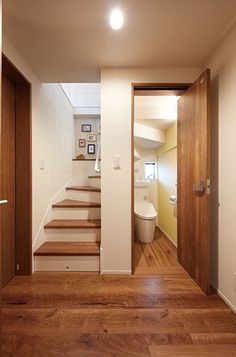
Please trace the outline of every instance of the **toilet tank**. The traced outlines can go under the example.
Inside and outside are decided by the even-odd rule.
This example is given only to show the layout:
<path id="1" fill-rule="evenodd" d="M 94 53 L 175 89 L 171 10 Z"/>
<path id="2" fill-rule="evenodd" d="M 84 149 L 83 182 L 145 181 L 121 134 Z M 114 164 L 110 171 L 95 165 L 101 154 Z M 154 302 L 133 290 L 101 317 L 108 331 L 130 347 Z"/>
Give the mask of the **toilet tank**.
<path id="1" fill-rule="evenodd" d="M 149 182 L 145 181 L 136 181 L 134 185 L 134 200 L 136 201 L 149 200 Z"/>

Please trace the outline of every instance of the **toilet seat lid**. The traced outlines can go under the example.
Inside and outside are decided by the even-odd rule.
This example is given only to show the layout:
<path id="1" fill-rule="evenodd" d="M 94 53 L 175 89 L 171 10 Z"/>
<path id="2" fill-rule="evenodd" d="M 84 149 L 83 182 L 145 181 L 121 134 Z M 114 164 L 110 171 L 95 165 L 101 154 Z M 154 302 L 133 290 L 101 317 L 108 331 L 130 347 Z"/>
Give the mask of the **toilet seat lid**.
<path id="1" fill-rule="evenodd" d="M 134 210 L 137 217 L 145 219 L 155 219 L 157 215 L 157 213 L 152 203 L 148 201 L 142 201 L 140 202 L 136 202 L 135 204 L 135 208 Z"/>

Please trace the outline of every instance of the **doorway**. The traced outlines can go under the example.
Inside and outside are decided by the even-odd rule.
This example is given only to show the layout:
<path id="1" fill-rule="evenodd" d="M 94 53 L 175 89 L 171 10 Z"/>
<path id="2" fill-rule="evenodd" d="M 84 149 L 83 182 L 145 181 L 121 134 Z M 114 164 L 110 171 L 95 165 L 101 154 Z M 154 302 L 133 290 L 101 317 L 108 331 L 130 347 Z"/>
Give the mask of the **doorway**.
<path id="1" fill-rule="evenodd" d="M 150 259 L 150 265 L 155 265 L 155 259 L 161 257 L 168 262 L 168 253 L 171 260 L 175 256 L 176 264 L 184 268 L 206 294 L 210 293 L 210 132 L 209 93 L 210 71 L 206 70 L 193 84 L 133 84 L 133 111 L 132 132 L 133 136 L 132 149 L 132 177 L 133 227 L 133 274 L 135 270 L 135 264 L 137 264 L 138 247 L 141 243 L 142 257 L 143 261 Z M 146 132 L 146 128 L 135 128 L 137 116 L 137 107 L 135 112 L 135 101 L 139 103 L 139 98 L 143 97 L 144 109 L 138 108 L 142 113 L 146 112 L 146 117 L 141 119 L 148 119 L 149 125 L 153 127 L 153 108 L 147 110 L 147 98 L 163 101 L 162 96 L 166 97 L 171 96 L 178 99 L 177 106 L 176 128 L 177 132 L 176 153 L 177 175 L 169 172 L 164 179 L 172 181 L 172 192 L 165 192 L 165 199 L 162 204 L 171 207 L 172 215 L 176 214 L 176 238 L 174 233 L 169 236 L 163 228 L 163 220 L 160 228 L 158 221 L 153 241 L 149 244 L 142 243 L 148 240 L 144 224 L 151 231 L 151 220 L 155 222 L 156 214 L 155 205 L 150 196 L 150 181 L 147 193 L 144 192 L 143 186 L 147 187 L 147 178 L 143 174 L 144 182 L 137 182 L 135 160 L 135 135 L 139 137 L 141 132 Z M 150 132 L 148 145 L 158 142 L 163 148 L 168 144 L 157 129 L 155 134 Z M 141 186 L 144 193 L 140 198 L 135 189 L 135 185 Z M 170 161 L 173 154 L 171 146 L 166 149 Z M 151 164 L 158 164 L 161 154 Z M 176 248 L 169 242 L 173 238 Z M 144 161 L 144 171 L 148 162 Z M 166 213 L 167 228 L 169 221 Z M 176 191 L 174 187 L 174 179 L 176 183 Z M 154 136 L 159 138 L 153 140 Z M 142 124 L 147 124 L 144 120 Z M 172 180 L 169 178 L 173 174 Z"/>
<path id="2" fill-rule="evenodd" d="M 2 246 L 2 286 L 4 286 L 16 275 L 31 275 L 32 246 L 31 221 L 31 153 L 31 85 L 27 80 L 3 54 L 2 59 L 2 111 L 1 134 L 1 148 L 0 152 L 2 173 L 1 188 L 1 207 L 0 211 Z"/>

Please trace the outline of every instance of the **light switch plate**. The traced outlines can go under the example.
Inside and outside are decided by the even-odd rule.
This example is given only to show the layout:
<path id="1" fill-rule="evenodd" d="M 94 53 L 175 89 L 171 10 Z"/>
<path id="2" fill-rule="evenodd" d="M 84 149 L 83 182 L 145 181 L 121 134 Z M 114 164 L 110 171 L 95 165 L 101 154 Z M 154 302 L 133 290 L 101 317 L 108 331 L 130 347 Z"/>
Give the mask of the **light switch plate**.
<path id="1" fill-rule="evenodd" d="M 40 170 L 44 170 L 45 166 L 45 163 L 43 158 L 41 158 L 40 161 L 39 165 L 40 163 Z"/>

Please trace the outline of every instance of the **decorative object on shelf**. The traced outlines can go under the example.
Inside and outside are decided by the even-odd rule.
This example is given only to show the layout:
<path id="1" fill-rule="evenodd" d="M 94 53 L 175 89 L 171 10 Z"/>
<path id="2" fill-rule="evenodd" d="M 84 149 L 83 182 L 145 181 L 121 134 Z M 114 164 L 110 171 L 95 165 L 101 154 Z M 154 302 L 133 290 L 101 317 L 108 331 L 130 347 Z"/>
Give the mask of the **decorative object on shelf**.
<path id="1" fill-rule="evenodd" d="M 79 147 L 84 148 L 86 145 L 86 140 L 84 139 L 79 139 Z"/>
<path id="2" fill-rule="evenodd" d="M 86 157 L 82 154 L 78 155 L 76 157 L 77 160 L 84 160 L 85 158 Z"/>
<path id="3" fill-rule="evenodd" d="M 90 124 L 82 124 L 81 127 L 81 131 L 84 132 L 91 132 L 92 125 Z"/>
<path id="4" fill-rule="evenodd" d="M 97 135 L 95 134 L 88 134 L 87 137 L 87 142 L 96 142 L 97 140 Z"/>
<path id="5" fill-rule="evenodd" d="M 95 144 L 88 144 L 87 147 L 87 153 L 90 154 L 95 154 Z"/>

